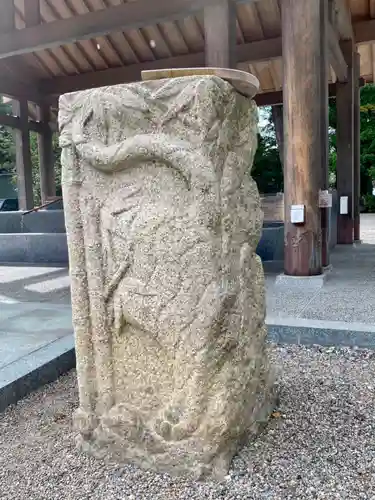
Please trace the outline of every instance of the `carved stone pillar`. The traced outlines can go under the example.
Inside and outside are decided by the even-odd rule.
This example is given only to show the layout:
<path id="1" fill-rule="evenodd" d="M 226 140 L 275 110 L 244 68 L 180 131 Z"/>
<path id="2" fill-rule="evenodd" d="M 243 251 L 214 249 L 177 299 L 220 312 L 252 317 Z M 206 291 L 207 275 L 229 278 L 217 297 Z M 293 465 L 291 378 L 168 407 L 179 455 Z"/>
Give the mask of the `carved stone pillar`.
<path id="1" fill-rule="evenodd" d="M 63 190 L 71 270 L 73 318 L 75 331 L 80 408 L 75 417 L 82 447 L 99 456 L 106 454 L 120 462 L 130 461 L 146 468 L 195 476 L 210 475 L 221 477 L 226 474 L 232 457 L 244 436 L 254 434 L 271 409 L 271 386 L 265 346 L 265 294 L 262 264 L 255 252 L 262 228 L 262 217 L 257 186 L 248 173 L 256 150 L 258 111 L 253 101 L 237 92 L 231 84 L 218 77 L 202 75 L 102 88 L 64 96 L 60 102 L 60 121 L 63 168 Z"/>

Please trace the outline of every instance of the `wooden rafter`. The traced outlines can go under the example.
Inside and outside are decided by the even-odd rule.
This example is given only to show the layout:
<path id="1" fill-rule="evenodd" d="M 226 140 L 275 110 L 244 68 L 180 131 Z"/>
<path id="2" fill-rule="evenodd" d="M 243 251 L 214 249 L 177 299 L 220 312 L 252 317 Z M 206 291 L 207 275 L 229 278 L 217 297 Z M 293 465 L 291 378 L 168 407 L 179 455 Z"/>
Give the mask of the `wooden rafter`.
<path id="1" fill-rule="evenodd" d="M 199 53 L 190 54 L 130 65 L 77 75 L 58 77 L 41 81 L 39 87 L 39 92 L 43 95 L 53 94 L 58 95 L 69 92 L 109 85 L 132 82 L 140 79 L 141 71 L 148 70 L 172 67 L 178 68 L 204 66 L 205 64 L 205 55 L 203 51 Z M 265 61 L 279 58 L 282 54 L 282 42 L 281 37 L 277 37 L 271 39 L 237 45 L 236 52 L 237 63 L 260 61 Z M 347 67 L 341 51 L 337 37 L 333 31 L 330 47 L 330 62 L 337 76 L 340 81 L 345 81 L 347 73 Z"/>
<path id="2" fill-rule="evenodd" d="M 51 94 L 59 95 L 65 93 L 84 89 L 130 82 L 140 80 L 141 71 L 171 67 L 176 68 L 205 66 L 205 55 L 203 51 L 201 53 L 190 54 L 153 61 L 99 71 L 96 72 L 44 80 L 40 83 L 39 90 L 42 95 Z M 243 62 L 275 59 L 281 57 L 282 52 L 281 37 L 238 45 L 236 53 L 237 62 Z"/>
<path id="3" fill-rule="evenodd" d="M 10 37 L 0 33 L 0 58 L 8 57 L 13 55 L 37 51 L 84 39 L 90 39 L 113 32 L 144 27 L 166 21 L 183 18 L 193 13 L 198 12 L 215 2 L 215 0 L 152 0 L 139 0 L 135 2 L 131 2 L 114 6 L 109 8 L 91 12 L 66 19 L 44 24 L 40 26 L 34 26 L 13 32 Z"/>
<path id="4" fill-rule="evenodd" d="M 36 0 L 29 0 L 26 4 L 29 17 L 32 21 L 28 27 L 8 33 L 1 29 L 4 20 L 0 18 L 0 59 L 18 54 L 23 54 L 54 47 L 85 39 L 90 39 L 113 32 L 153 25 L 165 21 L 183 18 L 190 14 L 203 10 L 207 6 L 216 3 L 217 0 L 152 0 L 139 0 L 135 2 L 129 2 L 99 10 L 33 26 L 31 24 L 37 22 Z M 346 0 L 337 0 L 337 27 L 341 36 L 347 36 L 350 31 L 350 14 L 346 10 Z M 374 20 L 357 23 L 354 27 L 355 38 L 361 43 L 375 39 Z M 10 4 L 9 0 L 3 1 L 5 5 Z"/>

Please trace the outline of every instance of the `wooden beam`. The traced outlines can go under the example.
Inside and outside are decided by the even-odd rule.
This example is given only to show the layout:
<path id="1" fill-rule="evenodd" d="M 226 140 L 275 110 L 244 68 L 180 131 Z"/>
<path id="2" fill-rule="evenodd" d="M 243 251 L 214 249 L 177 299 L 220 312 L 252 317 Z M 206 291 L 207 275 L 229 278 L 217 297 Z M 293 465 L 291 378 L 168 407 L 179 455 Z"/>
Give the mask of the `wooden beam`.
<path id="1" fill-rule="evenodd" d="M 40 0 L 26 0 L 24 3 L 24 15 L 26 27 L 30 27 L 39 25 L 41 22 L 40 4 Z"/>
<path id="2" fill-rule="evenodd" d="M 338 36 L 336 31 L 332 24 L 328 22 L 328 41 L 329 57 L 330 63 L 335 73 L 338 80 L 344 83 L 347 79 L 348 71 L 347 63 L 346 62 L 340 46 Z"/>
<path id="3" fill-rule="evenodd" d="M 354 23 L 353 27 L 354 31 L 355 41 L 358 44 L 369 43 L 367 42 L 375 41 L 375 19 L 363 21 Z"/>
<path id="4" fill-rule="evenodd" d="M 19 118 L 19 127 L 13 131 L 16 149 L 16 161 L 17 183 L 19 206 L 20 210 L 28 210 L 34 207 L 33 199 L 32 165 L 30 147 L 30 140 L 28 124 L 28 104 L 26 100 L 19 101 L 13 101 L 12 104 L 13 113 Z"/>
<path id="5" fill-rule="evenodd" d="M 327 55 L 326 25 L 325 13 L 327 4 L 325 0 L 283 0 L 281 4 L 282 18 L 283 46 L 284 134 L 284 180 L 285 238 L 284 271 L 286 275 L 297 276 L 307 276 L 322 274 L 321 231 L 321 216 L 318 204 L 319 191 L 321 184 L 321 164 L 324 145 L 321 130 L 323 124 L 322 111 L 324 93 L 323 88 L 328 79 L 327 69 L 328 65 Z M 294 205 L 304 205 L 304 221 L 299 224 L 292 222 L 291 211 Z"/>
<path id="6" fill-rule="evenodd" d="M 10 115 L 4 114 L 0 114 L 0 125 L 8 126 L 9 127 L 15 129 L 21 129 L 22 123 L 21 118 L 17 116 Z M 28 120 L 28 130 L 40 133 L 43 131 L 43 125 L 38 121 L 32 120 Z"/>
<path id="7" fill-rule="evenodd" d="M 68 92 L 72 92 L 89 88 L 139 81 L 141 76 L 141 71 L 166 68 L 200 67 L 205 65 L 205 52 L 198 53 L 179 56 L 148 62 L 93 72 L 70 76 L 58 77 L 51 79 L 42 80 L 38 87 L 38 92 L 44 96 L 51 94 L 60 95 Z M 238 45 L 236 49 L 237 63 L 246 62 L 275 59 L 281 57 L 282 49 L 282 41 L 280 37 Z"/>
<path id="8" fill-rule="evenodd" d="M 38 92 L 37 87 L 37 82 L 30 81 L 28 84 L 24 84 L 21 80 L 17 80 L 4 76 L 0 76 L 0 94 L 10 97 L 22 98 L 35 103 L 42 102 L 48 97 Z M 20 79 L 23 77 L 20 75 Z"/>
<path id="9" fill-rule="evenodd" d="M 217 3 L 209 6 L 204 9 L 205 52 L 205 65 L 212 67 L 236 68 L 236 8 L 233 0 L 219 0 Z"/>
<path id="10" fill-rule="evenodd" d="M 283 104 L 283 91 L 275 91 L 273 92 L 266 92 L 258 94 L 254 97 L 254 99 L 258 106 L 271 106 Z M 328 86 L 328 94 L 329 98 L 336 97 L 336 83 L 330 83 Z M 365 85 L 362 79 L 360 79 L 359 85 L 361 86 Z"/>
<path id="11" fill-rule="evenodd" d="M 129 2 L 61 20 L 51 22 L 38 26 L 32 26 L 24 29 L 18 30 L 10 36 L 0 33 L 0 58 L 37 51 L 62 45 L 84 39 L 89 39 L 105 35 L 111 32 L 136 29 L 166 21 L 178 19 L 200 11 L 216 2 L 216 0 L 138 0 L 134 2 Z M 2 0 L 8 2 L 12 0 Z"/>

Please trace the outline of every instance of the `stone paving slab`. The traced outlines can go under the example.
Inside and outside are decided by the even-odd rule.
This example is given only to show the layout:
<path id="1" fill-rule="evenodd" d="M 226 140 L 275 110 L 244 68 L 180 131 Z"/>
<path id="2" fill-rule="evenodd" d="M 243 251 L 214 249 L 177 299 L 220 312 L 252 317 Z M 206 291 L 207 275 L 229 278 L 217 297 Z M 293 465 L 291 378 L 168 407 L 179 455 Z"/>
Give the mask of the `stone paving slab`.
<path id="1" fill-rule="evenodd" d="M 0 411 L 45 383 L 51 382 L 75 365 L 74 345 L 68 271 L 65 267 L 15 266 L 0 266 Z"/>
<path id="2" fill-rule="evenodd" d="M 279 287 L 275 286 L 276 274 L 268 274 L 266 280 L 266 289 L 267 313 L 273 317 L 280 317 L 301 318 L 331 321 L 360 322 L 375 325 L 375 245 L 365 244 L 354 247 L 337 247 L 332 255 L 332 271 L 328 274 L 324 286 L 320 289 L 314 289 L 307 287 L 296 288 Z"/>

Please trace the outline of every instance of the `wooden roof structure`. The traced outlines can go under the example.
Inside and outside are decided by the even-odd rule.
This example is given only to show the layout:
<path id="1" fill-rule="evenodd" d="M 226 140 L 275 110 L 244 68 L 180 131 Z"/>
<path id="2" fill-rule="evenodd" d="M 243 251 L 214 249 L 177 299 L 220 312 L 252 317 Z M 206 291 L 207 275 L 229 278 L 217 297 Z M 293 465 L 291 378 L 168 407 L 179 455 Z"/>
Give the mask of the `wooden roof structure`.
<path id="1" fill-rule="evenodd" d="M 214 0 L 13 0 L 0 0 L 0 94 L 22 95 L 35 102 L 64 93 L 91 87 L 139 80 L 142 69 L 203 66 L 205 62 L 203 9 Z M 239 68 L 250 72 L 259 78 L 262 94 L 259 98 L 259 104 L 273 104 L 282 87 L 281 0 L 236 1 L 237 13 L 237 59 Z M 361 56 L 360 75 L 368 82 L 374 82 L 375 66 L 375 0 L 329 0 L 329 38 L 330 82 L 346 79 L 346 65 L 339 41 L 354 38 Z"/>

